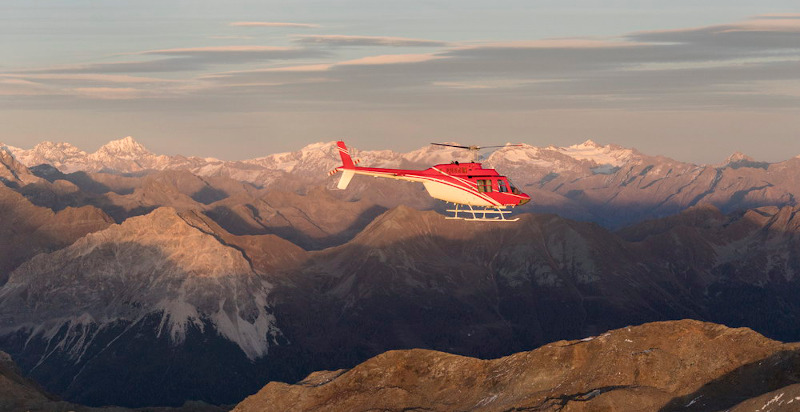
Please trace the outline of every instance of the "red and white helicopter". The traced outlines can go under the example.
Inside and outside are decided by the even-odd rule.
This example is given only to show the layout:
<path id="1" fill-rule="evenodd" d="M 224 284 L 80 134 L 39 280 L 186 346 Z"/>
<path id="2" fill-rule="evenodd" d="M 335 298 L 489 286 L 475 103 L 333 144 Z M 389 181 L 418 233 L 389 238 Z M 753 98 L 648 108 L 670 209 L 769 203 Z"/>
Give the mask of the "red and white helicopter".
<path id="1" fill-rule="evenodd" d="M 504 215 L 512 213 L 509 209 L 529 202 L 531 197 L 518 189 L 506 178 L 493 169 L 484 169 L 475 156 L 472 162 L 466 163 L 453 162 L 449 164 L 440 164 L 424 170 L 412 170 L 360 167 L 356 166 L 358 159 L 354 162 L 344 142 L 339 140 L 337 144 L 343 165 L 329 172 L 330 176 L 340 171 L 342 175 L 338 184 L 339 189 L 346 189 L 353 176 L 357 174 L 423 183 L 430 197 L 454 204 L 454 208 L 446 211 L 455 213 L 446 219 L 461 219 L 473 221 L 515 221 L 520 219 L 506 219 Z M 468 149 L 476 154 L 483 147 L 432 143 L 436 145 Z M 459 205 L 467 207 L 459 209 Z M 505 147 L 503 146 L 487 146 L 491 147 Z"/>

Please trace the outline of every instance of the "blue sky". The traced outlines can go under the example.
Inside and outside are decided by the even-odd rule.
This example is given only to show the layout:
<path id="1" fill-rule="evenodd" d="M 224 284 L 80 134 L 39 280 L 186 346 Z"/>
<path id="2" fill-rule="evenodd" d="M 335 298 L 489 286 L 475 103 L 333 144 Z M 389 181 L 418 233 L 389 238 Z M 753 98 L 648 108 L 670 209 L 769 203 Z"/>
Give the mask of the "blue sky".
<path id="1" fill-rule="evenodd" d="M 734 150 L 774 162 L 800 153 L 800 6 L 788 1 L 576 1 L 467 1 L 224 1 L 4 0 L 0 5 L 0 142 L 27 148 L 42 140 L 68 141 L 90 151 L 109 140 L 131 135 L 156 152 L 238 159 L 297 149 L 308 143 L 342 138 L 362 149 L 412 150 L 435 140 L 485 144 L 521 142 L 537 145 L 568 145 L 591 139 L 701 163 L 718 163 Z"/>

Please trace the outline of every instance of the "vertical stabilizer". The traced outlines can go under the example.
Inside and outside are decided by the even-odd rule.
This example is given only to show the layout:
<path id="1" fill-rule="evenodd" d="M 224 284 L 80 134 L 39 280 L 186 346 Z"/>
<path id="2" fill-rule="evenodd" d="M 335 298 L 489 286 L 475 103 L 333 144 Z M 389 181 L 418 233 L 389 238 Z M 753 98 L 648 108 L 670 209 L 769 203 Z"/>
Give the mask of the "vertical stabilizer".
<path id="1" fill-rule="evenodd" d="M 337 141 L 337 145 L 342 161 L 342 165 L 341 169 L 352 169 L 356 167 L 347 148 L 343 141 Z"/>

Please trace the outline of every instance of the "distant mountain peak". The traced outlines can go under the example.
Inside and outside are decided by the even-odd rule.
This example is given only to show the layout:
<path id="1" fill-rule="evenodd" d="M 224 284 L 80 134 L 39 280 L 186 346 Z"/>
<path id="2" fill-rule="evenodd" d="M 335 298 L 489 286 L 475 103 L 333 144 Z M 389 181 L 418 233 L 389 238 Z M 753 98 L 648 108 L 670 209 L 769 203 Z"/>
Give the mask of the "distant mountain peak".
<path id="1" fill-rule="evenodd" d="M 33 150 L 38 151 L 51 150 L 55 149 L 62 150 L 80 150 L 75 146 L 66 142 L 60 142 L 44 141 L 39 143 L 34 146 Z"/>
<path id="2" fill-rule="evenodd" d="M 106 154 L 114 156 L 131 158 L 132 157 L 150 156 L 154 154 L 151 152 L 138 142 L 130 136 L 120 139 L 111 141 L 99 148 L 96 154 Z"/>
<path id="3" fill-rule="evenodd" d="M 755 158 L 753 158 L 742 153 L 743 152 L 736 151 L 731 155 L 727 158 L 726 163 L 728 164 L 740 162 L 744 161 L 749 162 L 753 162 Z"/>
<path id="4" fill-rule="evenodd" d="M 603 147 L 603 146 L 590 139 L 588 139 L 582 143 L 577 145 L 572 145 L 574 146 L 591 147 L 596 148 Z"/>

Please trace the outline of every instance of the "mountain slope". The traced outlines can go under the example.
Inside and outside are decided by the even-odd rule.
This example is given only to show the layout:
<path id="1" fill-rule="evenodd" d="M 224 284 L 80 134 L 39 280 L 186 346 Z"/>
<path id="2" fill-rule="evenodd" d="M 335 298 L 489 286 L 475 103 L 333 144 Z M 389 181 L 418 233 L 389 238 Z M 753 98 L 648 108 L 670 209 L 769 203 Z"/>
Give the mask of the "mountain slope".
<path id="1" fill-rule="evenodd" d="M 111 218 L 101 211 L 93 207 L 69 208 L 56 212 L 32 204 L 21 195 L 4 186 L 0 186 L 0 256 L 0 283 L 5 283 L 12 269 L 39 253 L 52 251 L 65 247 L 86 234 L 103 229 L 112 223 Z"/>
<path id="2" fill-rule="evenodd" d="M 511 410 L 572 411 L 622 410 L 626 411 L 719 410 L 794 382 L 792 369 L 800 365 L 800 345 L 772 341 L 748 329 L 731 329 L 718 325 L 685 320 L 649 324 L 610 331 L 600 336 L 573 341 L 558 341 L 534 350 L 492 360 L 482 360 L 423 350 L 391 351 L 375 357 L 347 371 L 317 372 L 295 385 L 273 382 L 239 404 L 233 411 L 276 411 L 423 410 L 446 411 L 454 410 L 503 411 Z"/>
<path id="3" fill-rule="evenodd" d="M 265 356 L 272 347 L 286 343 L 267 300 L 272 283 L 260 273 L 287 264 L 303 250 L 269 234 L 260 238 L 231 236 L 197 213 L 179 214 L 174 209 L 160 208 L 151 213 L 85 236 L 66 248 L 49 254 L 40 254 L 16 269 L 0 292 L 1 344 L 16 358 L 23 369 L 49 389 L 77 402 L 93 405 L 116 403 L 135 406 L 157 403 L 179 405 L 186 399 L 203 399 L 217 403 L 230 402 L 272 372 L 267 368 L 255 370 L 252 362 Z M 114 369 L 114 364 L 129 372 L 108 380 Z M 178 377 L 165 376 L 163 367 L 172 370 Z M 252 260 L 243 251 L 257 252 L 257 258 Z"/>

